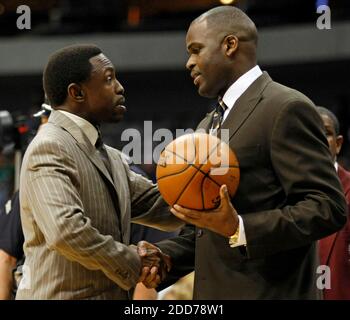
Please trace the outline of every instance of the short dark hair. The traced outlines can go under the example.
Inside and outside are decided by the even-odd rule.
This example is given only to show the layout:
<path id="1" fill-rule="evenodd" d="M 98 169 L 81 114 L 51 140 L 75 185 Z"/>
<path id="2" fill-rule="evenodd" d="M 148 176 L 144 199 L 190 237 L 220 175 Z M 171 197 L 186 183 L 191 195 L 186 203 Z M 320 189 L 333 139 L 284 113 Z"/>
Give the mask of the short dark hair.
<path id="1" fill-rule="evenodd" d="M 326 108 L 321 106 L 317 106 L 316 108 L 320 115 L 325 115 L 329 117 L 333 123 L 334 129 L 336 135 L 339 135 L 340 131 L 340 129 L 339 122 L 337 118 L 333 112 Z"/>
<path id="2" fill-rule="evenodd" d="M 101 49 L 94 45 L 87 45 L 82 44 L 78 45 L 74 45 L 63 48 L 53 53 L 50 57 L 43 74 L 43 84 L 45 92 L 53 108 L 63 104 L 67 97 L 67 87 L 72 83 L 80 83 L 89 79 L 92 70 L 92 66 L 89 59 L 102 53 Z"/>
<path id="3" fill-rule="evenodd" d="M 194 23 L 199 22 L 205 19 L 208 21 L 208 25 L 217 32 L 217 31 L 223 31 L 227 33 L 234 33 L 241 41 L 245 39 L 247 41 L 252 40 L 256 45 L 258 40 L 258 33 L 255 25 L 253 21 L 243 11 L 236 7 L 227 5 L 225 6 L 221 6 L 215 7 L 209 10 L 191 22 Z"/>

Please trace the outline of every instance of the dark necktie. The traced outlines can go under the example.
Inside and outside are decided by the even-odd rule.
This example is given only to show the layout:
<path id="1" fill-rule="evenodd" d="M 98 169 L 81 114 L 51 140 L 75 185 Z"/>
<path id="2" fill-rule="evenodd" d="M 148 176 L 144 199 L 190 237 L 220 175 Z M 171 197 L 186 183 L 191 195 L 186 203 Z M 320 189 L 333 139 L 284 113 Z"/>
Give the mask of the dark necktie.
<path id="1" fill-rule="evenodd" d="M 110 161 L 109 160 L 108 155 L 103 142 L 100 130 L 98 129 L 97 128 L 98 133 L 98 137 L 96 141 L 95 146 L 105 166 L 109 173 L 111 178 L 113 179 L 113 178 Z"/>
<path id="2" fill-rule="evenodd" d="M 100 157 L 108 171 L 114 185 L 114 181 L 111 168 L 111 164 L 109 160 L 107 152 L 103 142 L 101 133 L 98 127 L 97 126 L 98 136 L 95 145 Z M 117 222 L 120 235 L 122 237 L 121 225 L 120 210 L 118 199 L 118 197 L 114 188 L 108 183 L 107 182 L 107 187 L 111 195 L 114 206 L 118 217 Z"/>
<path id="3" fill-rule="evenodd" d="M 222 100 L 223 99 L 219 99 L 217 104 L 215 110 L 213 117 L 212 128 L 212 132 L 216 132 L 220 129 L 224 113 L 226 111 L 227 107 Z"/>

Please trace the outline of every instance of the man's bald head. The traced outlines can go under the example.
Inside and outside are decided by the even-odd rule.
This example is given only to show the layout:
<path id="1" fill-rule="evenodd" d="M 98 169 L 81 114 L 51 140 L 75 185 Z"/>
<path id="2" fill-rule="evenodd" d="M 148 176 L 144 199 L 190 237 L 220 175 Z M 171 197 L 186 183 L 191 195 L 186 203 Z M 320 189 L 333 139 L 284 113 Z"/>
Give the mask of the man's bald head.
<path id="1" fill-rule="evenodd" d="M 204 13 L 193 21 L 192 24 L 201 22 L 206 20 L 208 27 L 215 32 L 229 34 L 235 34 L 240 41 L 252 41 L 256 46 L 258 39 L 258 35 L 256 27 L 254 23 L 244 12 L 237 8 L 232 6 L 220 6 L 212 9 Z"/>

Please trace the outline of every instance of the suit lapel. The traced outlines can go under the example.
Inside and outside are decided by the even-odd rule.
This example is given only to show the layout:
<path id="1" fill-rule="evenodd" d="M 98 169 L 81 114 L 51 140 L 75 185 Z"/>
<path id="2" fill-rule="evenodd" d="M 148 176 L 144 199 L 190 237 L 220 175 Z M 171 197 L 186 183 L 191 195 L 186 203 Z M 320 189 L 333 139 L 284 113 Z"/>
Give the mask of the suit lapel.
<path id="1" fill-rule="evenodd" d="M 111 177 L 96 149 L 91 143 L 83 132 L 77 124 L 76 124 L 70 119 L 63 114 L 56 111 L 52 111 L 49 120 L 49 122 L 59 126 L 71 134 L 71 135 L 76 141 L 78 146 L 84 153 L 88 158 L 97 168 L 100 172 L 108 181 L 115 190 L 115 186 Z"/>
<path id="2" fill-rule="evenodd" d="M 268 83 L 273 81 L 265 71 L 259 78 L 252 83 L 252 84 L 242 95 L 236 102 L 233 108 L 229 113 L 227 117 L 223 123 L 220 129 L 229 129 L 229 135 L 230 139 L 233 137 L 248 118 L 258 104 L 262 98 L 262 93 Z"/>
<path id="3" fill-rule="evenodd" d="M 112 156 L 112 152 L 110 151 L 108 146 L 106 146 L 107 153 L 111 163 L 112 172 L 114 181 L 113 180 L 99 155 L 97 150 L 91 143 L 81 129 L 71 120 L 63 114 L 54 110 L 50 116 L 49 122 L 62 127 L 65 130 L 71 134 L 76 141 L 78 146 L 87 157 L 95 166 L 104 178 L 113 201 L 117 215 L 119 216 L 118 221 L 120 231 L 124 243 L 129 243 L 129 232 L 121 232 L 129 230 L 127 224 L 125 227 L 125 216 L 128 208 L 126 208 L 130 201 L 125 201 L 129 196 L 125 190 L 126 190 L 122 183 L 126 179 L 120 178 L 120 164 L 121 160 Z M 117 159 L 120 162 L 116 162 Z"/>
<path id="4" fill-rule="evenodd" d="M 78 141 L 78 145 L 80 149 L 84 152 L 89 159 L 97 168 L 112 185 L 114 185 L 114 184 L 110 175 L 105 165 L 99 155 L 95 147 L 90 144 L 90 146 L 85 143 L 79 143 Z"/>
<path id="5" fill-rule="evenodd" d="M 204 130 L 208 134 L 211 127 L 213 121 L 214 111 L 214 110 L 211 112 L 206 114 L 206 116 L 198 125 L 196 131 L 202 131 Z"/>

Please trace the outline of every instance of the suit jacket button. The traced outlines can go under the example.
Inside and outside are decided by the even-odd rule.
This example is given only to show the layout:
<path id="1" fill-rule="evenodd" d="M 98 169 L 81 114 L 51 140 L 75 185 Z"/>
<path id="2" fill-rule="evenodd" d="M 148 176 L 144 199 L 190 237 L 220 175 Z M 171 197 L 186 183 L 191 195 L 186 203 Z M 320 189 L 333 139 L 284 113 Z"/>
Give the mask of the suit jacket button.
<path id="1" fill-rule="evenodd" d="M 203 230 L 202 229 L 198 229 L 197 232 L 197 237 L 201 237 L 203 234 Z"/>

